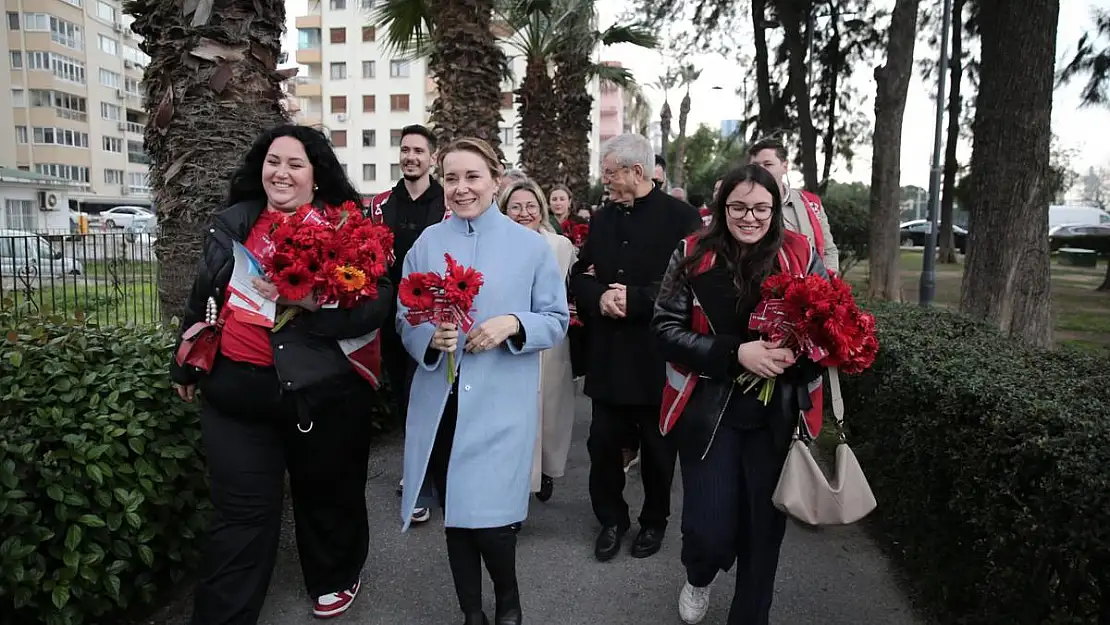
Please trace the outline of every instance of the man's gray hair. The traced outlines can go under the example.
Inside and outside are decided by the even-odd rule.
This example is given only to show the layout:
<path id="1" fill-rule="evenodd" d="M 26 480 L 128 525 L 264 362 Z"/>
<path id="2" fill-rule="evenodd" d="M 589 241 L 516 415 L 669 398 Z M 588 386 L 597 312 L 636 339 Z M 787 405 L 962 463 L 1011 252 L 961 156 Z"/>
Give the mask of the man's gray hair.
<path id="1" fill-rule="evenodd" d="M 631 167 L 638 164 L 642 166 L 645 172 L 645 178 L 650 178 L 654 167 L 655 159 L 655 153 L 649 140 L 642 135 L 634 133 L 626 133 L 614 137 L 606 141 L 602 147 L 601 152 L 602 159 L 612 154 L 620 167 Z"/>
<path id="2" fill-rule="evenodd" d="M 508 171 L 504 174 L 505 178 L 516 181 L 521 180 L 528 180 L 529 178 L 522 169 L 515 168 Z"/>

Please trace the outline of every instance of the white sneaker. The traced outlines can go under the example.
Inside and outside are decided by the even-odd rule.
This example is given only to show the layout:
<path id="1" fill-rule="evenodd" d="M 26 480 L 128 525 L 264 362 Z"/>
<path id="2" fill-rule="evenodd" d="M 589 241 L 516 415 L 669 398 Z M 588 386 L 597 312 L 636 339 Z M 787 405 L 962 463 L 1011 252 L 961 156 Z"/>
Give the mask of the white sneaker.
<path id="1" fill-rule="evenodd" d="M 430 509 L 426 507 L 419 507 L 414 509 L 411 519 L 411 523 L 422 523 L 427 522 L 430 518 Z"/>
<path id="2" fill-rule="evenodd" d="M 691 625 L 697 624 L 703 620 L 708 610 L 710 597 L 711 585 L 703 587 L 696 587 L 686 582 L 681 590 L 678 603 L 679 614 L 684 623 Z"/>
<path id="3" fill-rule="evenodd" d="M 361 583 L 359 579 L 350 589 L 323 595 L 317 599 L 314 606 L 313 615 L 318 618 L 330 618 L 341 614 L 348 610 L 358 594 Z"/>

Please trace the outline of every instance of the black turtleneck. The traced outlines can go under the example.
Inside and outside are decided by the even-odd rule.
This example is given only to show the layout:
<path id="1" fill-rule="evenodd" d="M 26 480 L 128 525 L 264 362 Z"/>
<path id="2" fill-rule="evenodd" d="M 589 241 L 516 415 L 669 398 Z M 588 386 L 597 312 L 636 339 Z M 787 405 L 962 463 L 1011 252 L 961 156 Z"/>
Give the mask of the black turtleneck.
<path id="1" fill-rule="evenodd" d="M 429 186 L 416 200 L 412 199 L 402 178 L 394 188 L 389 198 L 382 208 L 384 222 L 390 227 L 394 235 L 394 247 L 395 263 L 390 269 L 390 278 L 397 285 L 401 278 L 404 258 L 424 229 L 442 221 L 444 213 L 444 194 L 442 186 L 434 179 L 430 180 Z"/>

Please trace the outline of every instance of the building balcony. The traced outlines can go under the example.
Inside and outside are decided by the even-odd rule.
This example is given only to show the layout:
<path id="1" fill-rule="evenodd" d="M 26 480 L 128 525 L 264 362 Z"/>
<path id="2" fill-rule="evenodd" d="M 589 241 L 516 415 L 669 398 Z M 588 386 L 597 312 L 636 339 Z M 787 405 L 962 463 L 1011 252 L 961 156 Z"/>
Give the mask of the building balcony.
<path id="1" fill-rule="evenodd" d="M 306 79 L 302 81 L 299 77 L 294 87 L 294 96 L 301 98 L 318 98 L 322 96 L 322 84 L 314 79 Z"/>
<path id="2" fill-rule="evenodd" d="M 310 65 L 319 64 L 322 62 L 322 53 L 321 48 L 317 47 L 313 48 L 301 48 L 296 51 L 296 60 L 298 64 Z"/>
<path id="3" fill-rule="evenodd" d="M 297 29 L 308 28 L 318 29 L 322 27 L 322 14 L 313 14 L 315 15 L 297 16 L 295 19 L 295 26 Z"/>

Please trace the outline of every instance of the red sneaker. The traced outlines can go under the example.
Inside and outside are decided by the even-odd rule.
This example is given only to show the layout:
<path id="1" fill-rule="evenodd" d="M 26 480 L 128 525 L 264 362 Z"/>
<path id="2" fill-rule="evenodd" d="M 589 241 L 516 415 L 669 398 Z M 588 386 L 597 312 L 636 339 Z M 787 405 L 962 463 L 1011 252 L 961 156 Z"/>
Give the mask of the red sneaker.
<path id="1" fill-rule="evenodd" d="M 356 597 L 361 585 L 361 580 L 359 580 L 349 589 L 334 593 L 325 594 L 316 600 L 313 612 L 314 616 L 318 618 L 330 618 L 341 614 L 348 610 Z"/>

